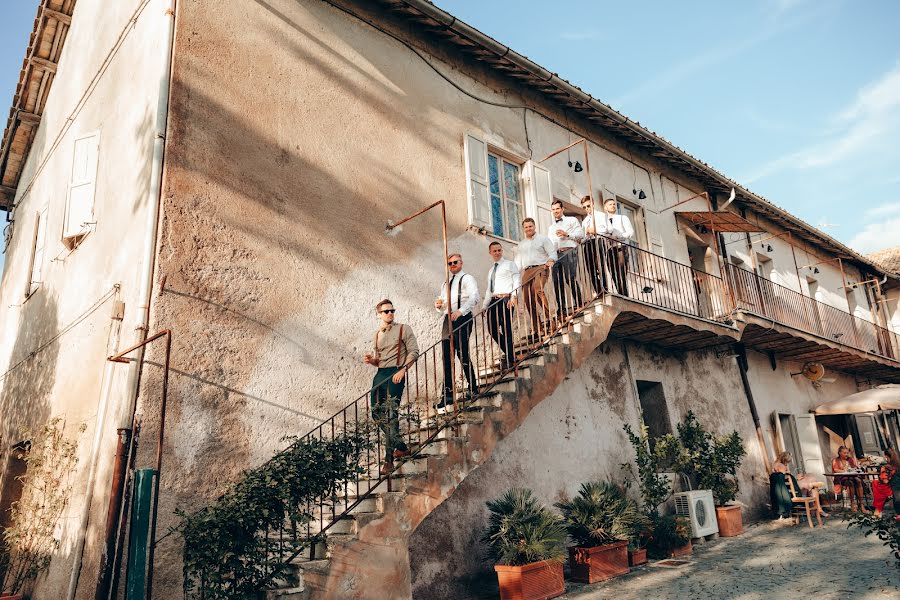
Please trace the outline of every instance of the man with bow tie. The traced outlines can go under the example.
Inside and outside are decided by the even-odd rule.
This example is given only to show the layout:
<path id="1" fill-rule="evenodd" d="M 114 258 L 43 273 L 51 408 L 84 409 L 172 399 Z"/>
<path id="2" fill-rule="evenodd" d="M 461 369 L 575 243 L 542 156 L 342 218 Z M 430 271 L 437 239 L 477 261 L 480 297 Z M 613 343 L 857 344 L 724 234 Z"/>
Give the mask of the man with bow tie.
<path id="1" fill-rule="evenodd" d="M 449 255 L 448 265 L 451 274 L 450 287 L 451 306 L 445 306 L 447 295 L 447 282 L 443 284 L 439 295 L 434 304 L 436 310 L 444 315 L 442 327 L 442 346 L 444 377 L 444 398 L 437 406 L 441 408 L 452 405 L 454 400 L 451 361 L 455 359 L 450 354 L 450 333 L 452 329 L 454 352 L 459 358 L 463 372 L 467 380 L 472 397 L 476 396 L 478 389 L 475 370 L 470 357 L 469 340 L 474 323 L 472 311 L 479 304 L 480 297 L 475 277 L 462 270 L 463 261 L 459 252 Z"/>
<path id="2" fill-rule="evenodd" d="M 372 418 L 379 426 L 384 436 L 385 460 L 381 468 L 381 474 L 387 474 L 393 467 L 393 460 L 407 456 L 411 453 L 400 435 L 398 412 L 405 385 L 407 369 L 417 360 L 419 349 L 412 328 L 407 325 L 395 323 L 395 308 L 390 300 L 385 299 L 376 304 L 376 313 L 380 320 L 380 328 L 375 332 L 373 349 L 365 354 L 364 363 L 377 367 L 370 396 Z"/>
<path id="3" fill-rule="evenodd" d="M 560 321 L 570 314 L 566 294 L 566 286 L 570 290 L 574 304 L 572 312 L 582 306 L 582 296 L 580 286 L 576 279 L 578 268 L 578 245 L 584 238 L 584 232 L 578 220 L 574 217 L 564 215 L 562 202 L 557 199 L 550 204 L 554 220 L 548 228 L 547 237 L 554 243 L 559 257 L 552 270 L 552 274 L 557 305 L 557 317 Z"/>

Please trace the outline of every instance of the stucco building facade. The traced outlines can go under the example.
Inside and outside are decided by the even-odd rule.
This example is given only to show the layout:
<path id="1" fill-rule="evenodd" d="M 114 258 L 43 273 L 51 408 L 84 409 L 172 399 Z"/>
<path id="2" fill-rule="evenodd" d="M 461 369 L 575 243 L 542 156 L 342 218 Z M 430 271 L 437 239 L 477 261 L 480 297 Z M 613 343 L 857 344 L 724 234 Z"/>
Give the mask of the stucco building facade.
<path id="1" fill-rule="evenodd" d="M 64 16 L 57 22 L 68 30 L 39 108 L 14 105 L 3 148 L 4 204 L 12 221 L 0 294 L 2 460 L 8 462 L 19 430 L 61 415 L 72 434 L 81 423 L 79 472 L 51 569 L 36 582 L 35 598 L 94 597 L 105 549 L 117 432 L 141 424 L 137 466 L 152 466 L 159 421 L 164 354 L 157 343 L 127 366 L 104 360 L 158 330 L 172 330 L 172 344 L 158 530 L 174 524 L 174 511 L 209 504 L 245 469 L 264 462 L 283 446 L 282 436 L 309 432 L 367 390 L 372 372 L 360 359 L 372 341 L 374 302 L 389 296 L 426 349 L 440 339 L 440 321 L 432 305 L 445 275 L 440 222 L 435 213 L 411 222 L 397 236 L 385 236 L 385 224 L 444 199 L 449 242 L 482 287 L 490 265 L 487 244 L 496 239 L 514 256 L 523 216 L 532 216 L 545 227 L 551 198 L 577 211 L 581 195 L 615 199 L 637 228 L 629 292 L 597 298 L 590 331 L 573 332 L 563 366 L 547 366 L 516 411 L 503 407 L 500 433 L 461 449 L 452 481 L 434 482 L 429 502 L 395 498 L 393 519 L 414 524 L 389 536 L 386 553 L 337 552 L 320 581 L 333 597 L 463 598 L 484 581 L 487 564 L 470 550 L 485 519 L 484 502 L 513 485 L 529 486 L 547 503 L 574 492 L 587 478 L 622 478 L 620 465 L 633 459 L 621 426 L 642 423 L 642 391 L 652 388 L 670 429 L 691 409 L 715 432 L 740 431 L 749 453 L 740 473 L 741 500 L 750 516 L 762 515 L 768 495 L 767 465 L 777 451 L 803 445 L 804 470 L 820 475 L 840 442 L 854 443 L 850 431 L 835 432 L 808 414 L 818 405 L 878 384 L 900 381 L 897 298 L 900 276 L 823 234 L 525 58 L 424 1 L 278 0 L 47 1 L 41 6 Z M 181 592 L 180 541 L 171 535 L 156 548 L 155 591 Z M 683 213 L 732 215 L 742 223 L 737 231 L 691 222 Z M 829 381 L 814 384 L 799 374 L 809 361 L 824 364 Z M 384 589 L 361 578 L 380 569 L 394 574 Z M 589 162 L 590 181 L 567 165 L 567 159 Z M 542 163 L 542 158 L 582 138 L 587 142 Z M 42 66 L 33 60 L 23 73 L 23 86 Z M 742 355 L 753 401 L 741 382 Z M 380 535 L 359 529 L 359 544 Z"/>

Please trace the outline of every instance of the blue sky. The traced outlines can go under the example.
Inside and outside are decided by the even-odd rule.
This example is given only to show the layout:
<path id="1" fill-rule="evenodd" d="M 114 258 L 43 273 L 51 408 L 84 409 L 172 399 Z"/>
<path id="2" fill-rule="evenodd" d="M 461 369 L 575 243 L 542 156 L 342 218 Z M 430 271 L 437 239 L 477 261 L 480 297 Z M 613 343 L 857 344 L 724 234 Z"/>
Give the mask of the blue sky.
<path id="1" fill-rule="evenodd" d="M 624 2 L 573 0 L 566 2 L 525 0 L 435 0 L 438 5 L 579 86 L 763 196 L 860 251 L 868 252 L 900 243 L 900 34 L 900 2 L 889 0 L 760 0 L 744 3 L 699 0 Z M 14 91 L 38 0 L 5 0 L 0 27 L 0 110 L 4 118 Z"/>
<path id="2" fill-rule="evenodd" d="M 580 87 L 775 203 L 855 248 L 865 253 L 900 243 L 900 10 L 900 1 L 789 0 L 648 2 L 484 0 L 435 0 L 437 5 Z"/>

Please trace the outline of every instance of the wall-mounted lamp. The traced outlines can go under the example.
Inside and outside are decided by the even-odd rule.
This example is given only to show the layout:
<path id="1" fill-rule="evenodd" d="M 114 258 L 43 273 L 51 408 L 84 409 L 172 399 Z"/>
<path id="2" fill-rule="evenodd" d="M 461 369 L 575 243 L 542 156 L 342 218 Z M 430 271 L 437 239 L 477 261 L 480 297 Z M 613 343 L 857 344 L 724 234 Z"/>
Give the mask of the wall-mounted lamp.
<path id="1" fill-rule="evenodd" d="M 833 339 L 837 340 L 838 339 L 844 335 L 844 334 L 839 332 L 832 335 Z"/>
<path id="2" fill-rule="evenodd" d="M 761 248 L 765 250 L 767 252 L 771 252 L 773 251 L 773 247 L 769 244 L 761 244 Z"/>
<path id="3" fill-rule="evenodd" d="M 645 294 L 648 294 L 653 292 L 654 288 L 651 286 L 647 285 L 642 288 L 641 292 Z"/>
<path id="4" fill-rule="evenodd" d="M 709 233 L 709 231 L 705 225 L 701 224 L 697 224 L 696 227 L 697 231 L 701 234 L 705 234 Z"/>
<path id="5" fill-rule="evenodd" d="M 817 267 L 813 267 L 812 270 L 814 274 L 819 274 L 820 272 L 818 268 Z"/>
<path id="6" fill-rule="evenodd" d="M 634 196 L 635 195 L 640 199 L 642 200 L 647 198 L 647 197 L 643 190 L 633 189 L 632 191 Z"/>
<path id="7" fill-rule="evenodd" d="M 568 165 L 570 168 L 574 168 L 574 172 L 578 173 L 583 171 L 583 167 L 579 161 L 575 161 L 574 164 L 572 161 L 568 161 Z"/>

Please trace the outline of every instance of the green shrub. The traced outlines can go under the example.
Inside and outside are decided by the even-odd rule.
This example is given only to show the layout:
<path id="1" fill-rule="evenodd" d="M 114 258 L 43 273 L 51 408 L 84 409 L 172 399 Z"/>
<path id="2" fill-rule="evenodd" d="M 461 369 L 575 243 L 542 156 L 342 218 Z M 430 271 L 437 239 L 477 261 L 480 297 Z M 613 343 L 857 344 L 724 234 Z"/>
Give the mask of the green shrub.
<path id="1" fill-rule="evenodd" d="M 182 521 L 174 528 L 184 537 L 184 589 L 186 598 L 199 596 L 209 600 L 234 600 L 254 597 L 287 572 L 284 561 L 290 554 L 300 551 L 314 540 L 305 535 L 305 526 L 313 517 L 313 512 L 321 502 L 333 500 L 343 487 L 363 471 L 360 465 L 361 456 L 372 448 L 376 436 L 361 428 L 357 431 L 335 436 L 331 440 L 309 437 L 294 440 L 291 446 L 257 468 L 246 471 L 242 480 L 232 486 L 212 505 L 193 514 L 177 511 Z M 269 537 L 287 528 L 278 545 Z"/>
<path id="2" fill-rule="evenodd" d="M 858 513 L 854 513 L 850 515 L 848 527 L 856 526 L 864 530 L 865 536 L 875 534 L 877 538 L 883 542 L 883 545 L 889 547 L 891 553 L 897 561 L 897 568 L 900 569 L 900 522 L 891 517 L 879 517 L 872 514 Z"/>
<path id="3" fill-rule="evenodd" d="M 661 468 L 661 458 L 668 454 L 668 445 L 660 438 L 656 443 L 652 452 L 650 448 L 647 426 L 642 426 L 640 436 L 636 435 L 628 423 L 623 428 L 635 452 L 638 480 L 640 490 L 643 502 L 643 509 L 647 515 L 657 515 L 659 506 L 665 502 L 673 493 L 672 485 L 667 476 L 660 474 Z M 633 472 L 631 463 L 623 463 L 622 469 Z"/>
<path id="4" fill-rule="evenodd" d="M 612 483 L 595 481 L 582 484 L 578 494 L 575 498 L 559 502 L 555 505 L 561 511 L 567 532 L 577 547 L 595 547 L 619 541 L 638 541 L 650 522 L 634 502 L 628 499 L 621 488 Z"/>
<path id="5" fill-rule="evenodd" d="M 498 565 L 523 565 L 546 560 L 561 561 L 565 553 L 564 545 L 566 537 L 566 532 L 559 517 L 538 503 L 530 489 L 510 489 L 497 499 L 486 503 L 490 512 L 489 523 L 481 541 L 488 546 L 488 554 Z"/>
<path id="6" fill-rule="evenodd" d="M 706 431 L 696 418 L 693 412 L 689 411 L 685 417 L 684 421 L 677 426 L 680 451 L 675 452 L 674 466 L 677 471 L 687 476 L 695 489 L 711 489 L 717 506 L 721 506 L 734 500 L 739 490 L 736 473 L 746 453 L 741 436 L 735 431 L 727 435 L 717 437 Z"/>
<path id="7" fill-rule="evenodd" d="M 688 521 L 682 517 L 668 515 L 653 517 L 650 537 L 647 547 L 649 557 L 656 559 L 661 559 L 669 557 L 672 551 L 685 545 L 690 541 L 690 530 Z"/>

